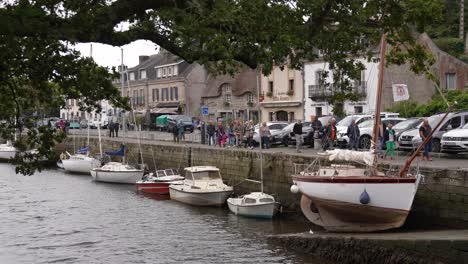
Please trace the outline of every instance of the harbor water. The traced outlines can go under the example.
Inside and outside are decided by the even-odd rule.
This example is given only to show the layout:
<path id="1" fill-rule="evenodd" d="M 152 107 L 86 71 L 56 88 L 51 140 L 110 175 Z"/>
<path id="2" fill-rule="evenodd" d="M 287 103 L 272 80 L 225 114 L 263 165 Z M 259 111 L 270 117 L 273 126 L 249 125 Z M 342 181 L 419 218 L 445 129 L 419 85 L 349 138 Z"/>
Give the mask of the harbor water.
<path id="1" fill-rule="evenodd" d="M 268 220 L 249 219 L 235 216 L 229 212 L 227 208 L 206 208 L 194 207 L 167 200 L 167 197 L 146 197 L 135 192 L 135 187 L 131 185 L 119 185 L 93 182 L 90 176 L 68 174 L 58 170 L 49 170 L 30 176 L 15 175 L 14 167 L 0 163 L 0 264 L 19 263 L 324 263 L 288 250 L 266 239 L 268 235 L 291 232 L 307 231 L 307 224 L 284 219 Z"/>

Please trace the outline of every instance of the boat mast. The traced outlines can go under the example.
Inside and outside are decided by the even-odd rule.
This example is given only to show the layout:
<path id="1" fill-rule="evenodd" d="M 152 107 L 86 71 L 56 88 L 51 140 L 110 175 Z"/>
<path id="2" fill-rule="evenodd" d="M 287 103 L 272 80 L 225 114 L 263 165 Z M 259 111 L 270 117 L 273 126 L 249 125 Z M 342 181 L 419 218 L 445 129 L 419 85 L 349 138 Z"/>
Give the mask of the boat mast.
<path id="1" fill-rule="evenodd" d="M 87 120 L 87 142 L 88 152 L 89 154 L 90 138 L 90 132 L 89 123 Z M 93 58 L 92 55 L 92 42 L 90 45 L 90 56 L 91 60 Z M 91 114 L 89 113 L 88 113 L 89 115 Z"/>
<path id="2" fill-rule="evenodd" d="M 136 119 L 135 112 L 133 108 L 133 102 L 134 101 L 130 100 L 131 109 L 132 111 L 132 115 L 135 125 L 137 129 L 137 139 L 138 143 L 139 151 L 140 156 L 141 164 L 144 164 L 143 156 L 142 152 L 141 143 L 141 124 L 139 128 L 136 121 Z M 126 72 L 127 76 L 128 91 L 130 91 L 130 83 L 129 79 L 128 72 Z"/>
<path id="3" fill-rule="evenodd" d="M 379 132 L 380 128 L 380 123 L 381 101 L 383 88 L 384 76 L 385 62 L 386 42 L 386 38 L 388 34 L 384 33 L 381 40 L 380 49 L 380 58 L 379 73 L 378 88 L 376 92 L 376 99 L 375 112 L 373 132 L 373 141 L 372 150 L 374 154 L 374 164 L 377 164 L 378 152 L 377 148 Z"/>
<path id="4" fill-rule="evenodd" d="M 263 181 L 263 153 L 262 148 L 263 150 L 263 145 L 261 141 L 261 137 L 262 135 L 260 133 L 260 175 L 261 179 L 260 180 L 261 188 L 261 192 L 262 194 L 264 190 Z M 258 102 L 257 106 L 259 115 L 259 134 L 260 132 L 262 116 L 261 113 L 260 105 Z M 257 74 L 257 85 L 256 83 L 257 91 L 257 97 L 259 100 L 260 96 L 259 85 L 260 77 L 259 79 L 259 74 Z"/>
<path id="5" fill-rule="evenodd" d="M 101 112 L 99 115 L 99 119 L 97 127 L 98 131 L 98 135 L 99 143 L 100 155 L 102 161 L 103 154 L 102 149 L 101 134 L 100 128 L 101 124 L 101 120 L 100 122 L 101 116 Z"/>

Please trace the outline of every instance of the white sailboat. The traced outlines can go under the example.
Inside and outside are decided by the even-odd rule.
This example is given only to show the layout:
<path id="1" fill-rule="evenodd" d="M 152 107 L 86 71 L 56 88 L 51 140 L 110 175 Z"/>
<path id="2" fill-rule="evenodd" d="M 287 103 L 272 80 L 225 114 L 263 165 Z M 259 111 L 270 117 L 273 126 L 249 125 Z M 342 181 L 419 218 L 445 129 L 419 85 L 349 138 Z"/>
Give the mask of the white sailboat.
<path id="1" fill-rule="evenodd" d="M 118 156 L 122 157 L 122 162 L 110 162 L 106 164 L 101 167 L 91 169 L 91 174 L 94 180 L 102 182 L 115 183 L 134 184 L 138 181 L 141 180 L 144 175 L 144 170 L 130 165 L 125 162 L 126 147 L 122 143 L 120 150 L 114 151 L 109 151 L 104 153 L 110 156 Z M 141 161 L 143 162 L 143 157 L 141 149 L 140 134 L 140 130 L 138 130 L 138 142 Z M 98 126 L 98 133 L 100 150 L 102 159 L 102 146 L 101 141 L 100 126 Z M 123 60 L 123 54 L 122 56 L 122 62 Z"/>
<path id="2" fill-rule="evenodd" d="M 185 179 L 183 180 L 183 184 L 170 184 L 169 189 L 171 199 L 187 204 L 199 206 L 221 206 L 225 204 L 226 200 L 233 192 L 233 187 L 225 184 L 223 182 L 218 168 L 211 166 L 196 166 L 185 168 Z"/>
<path id="3" fill-rule="evenodd" d="M 263 192 L 263 150 L 262 152 L 263 147 L 260 143 L 260 181 L 257 181 L 248 179 L 247 181 L 258 183 L 261 185 L 261 192 L 254 192 L 241 196 L 237 198 L 231 198 L 227 199 L 227 203 L 230 210 L 232 212 L 236 215 L 258 218 L 271 218 L 274 216 L 277 206 L 274 197 L 270 195 Z M 258 85 L 258 78 L 257 83 Z M 261 119 L 260 122 L 261 125 Z"/>
<path id="4" fill-rule="evenodd" d="M 90 146 L 89 142 L 90 138 L 89 125 L 87 127 L 87 145 L 83 148 L 77 151 L 73 154 L 66 152 L 65 158 L 61 159 L 57 164 L 58 167 L 63 169 L 68 172 L 76 173 L 89 174 L 91 169 L 101 166 L 101 161 L 94 157 L 90 156 L 89 147 Z M 74 148 L 75 150 L 75 133 L 73 133 L 73 138 Z M 92 43 L 90 49 L 90 56 L 92 59 Z"/>
<path id="5" fill-rule="evenodd" d="M 319 160 L 317 160 L 292 176 L 294 184 L 291 188 L 292 193 L 302 192 L 301 208 L 305 216 L 313 223 L 323 227 L 328 231 L 343 232 L 369 232 L 401 227 L 404 223 L 409 213 L 422 176 L 418 170 L 413 174 L 409 173 L 408 169 L 419 149 L 411 157 L 397 175 L 388 176 L 382 171 L 377 168 L 377 154 L 376 150 L 380 120 L 380 115 L 384 68 L 384 59 L 386 44 L 384 34 L 381 45 L 379 82 L 377 93 L 373 143 L 373 149 L 372 153 L 343 150 L 337 150 L 327 153 L 330 160 L 340 160 L 353 161 L 366 164 L 365 169 L 350 165 L 339 165 L 321 166 Z"/>

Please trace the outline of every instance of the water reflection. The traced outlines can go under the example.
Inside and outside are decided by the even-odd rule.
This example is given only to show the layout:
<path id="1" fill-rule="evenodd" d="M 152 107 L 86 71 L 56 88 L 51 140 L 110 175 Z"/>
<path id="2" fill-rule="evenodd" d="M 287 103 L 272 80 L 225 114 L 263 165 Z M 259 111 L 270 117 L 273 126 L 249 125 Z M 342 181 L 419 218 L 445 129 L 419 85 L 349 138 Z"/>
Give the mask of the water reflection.
<path id="1" fill-rule="evenodd" d="M 6 164 L 0 164 L 0 171 L 4 172 L 0 180 L 0 259 L 0 263 L 247 263 L 298 263 L 311 262 L 309 258 L 288 251 L 268 242 L 264 236 L 280 232 L 303 231 L 308 227 L 302 223 L 280 220 L 263 220 L 238 217 L 230 213 L 227 208 L 204 208 L 190 206 L 169 200 L 167 195 L 144 195 L 137 193 L 134 186 L 109 184 L 94 182 L 89 176 L 66 174 L 62 171 L 50 170 L 28 177 L 15 175 L 13 168 Z"/>

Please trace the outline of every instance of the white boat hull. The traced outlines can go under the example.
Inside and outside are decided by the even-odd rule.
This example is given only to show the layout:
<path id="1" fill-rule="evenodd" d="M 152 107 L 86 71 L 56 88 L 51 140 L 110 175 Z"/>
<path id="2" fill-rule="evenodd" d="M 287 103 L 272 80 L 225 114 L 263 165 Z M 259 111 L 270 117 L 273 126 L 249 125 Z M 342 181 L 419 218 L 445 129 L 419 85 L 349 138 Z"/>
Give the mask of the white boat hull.
<path id="1" fill-rule="evenodd" d="M 6 151 L 0 150 L 0 160 L 9 160 L 15 157 L 16 153 L 16 149 L 15 151 Z"/>
<path id="2" fill-rule="evenodd" d="M 416 177 L 397 178 L 376 176 L 376 177 L 355 176 L 335 177 L 331 176 L 327 177 L 296 175 L 293 179 L 299 190 L 303 195 L 301 202 L 301 208 L 305 216 L 312 222 L 323 227 L 329 231 L 348 232 L 369 232 L 401 227 L 404 223 L 411 209 L 412 205 L 420 180 L 420 176 Z M 367 204 L 362 204 L 360 198 L 365 189 L 370 199 Z"/>
<path id="3" fill-rule="evenodd" d="M 89 175 L 91 170 L 95 168 L 97 168 L 101 165 L 100 161 L 94 158 L 86 156 L 82 157 L 73 157 L 73 156 L 68 159 L 66 159 L 62 160 L 63 167 L 66 171 L 76 173 L 88 174 Z"/>
<path id="4" fill-rule="evenodd" d="M 144 171 L 121 163 L 115 162 L 111 162 L 99 168 L 95 168 L 91 170 L 91 175 L 95 181 L 105 182 L 112 183 L 135 184 L 137 181 L 141 180 L 144 174 Z"/>
<path id="5" fill-rule="evenodd" d="M 227 199 L 233 192 L 232 187 L 228 188 L 225 190 L 214 190 L 202 192 L 192 192 L 189 190 L 185 190 L 187 186 L 183 185 L 178 185 L 176 186 L 172 185 L 169 187 L 170 195 L 171 199 L 184 203 L 197 206 L 220 206 L 224 205 Z"/>
<path id="6" fill-rule="evenodd" d="M 232 212 L 236 215 L 237 215 L 256 218 L 272 218 L 275 212 L 276 207 L 276 203 L 275 202 L 269 203 L 250 205 L 242 205 L 238 202 L 234 201 L 237 199 L 243 199 L 241 198 L 229 198 L 227 201 L 228 206 L 231 212 Z"/>

